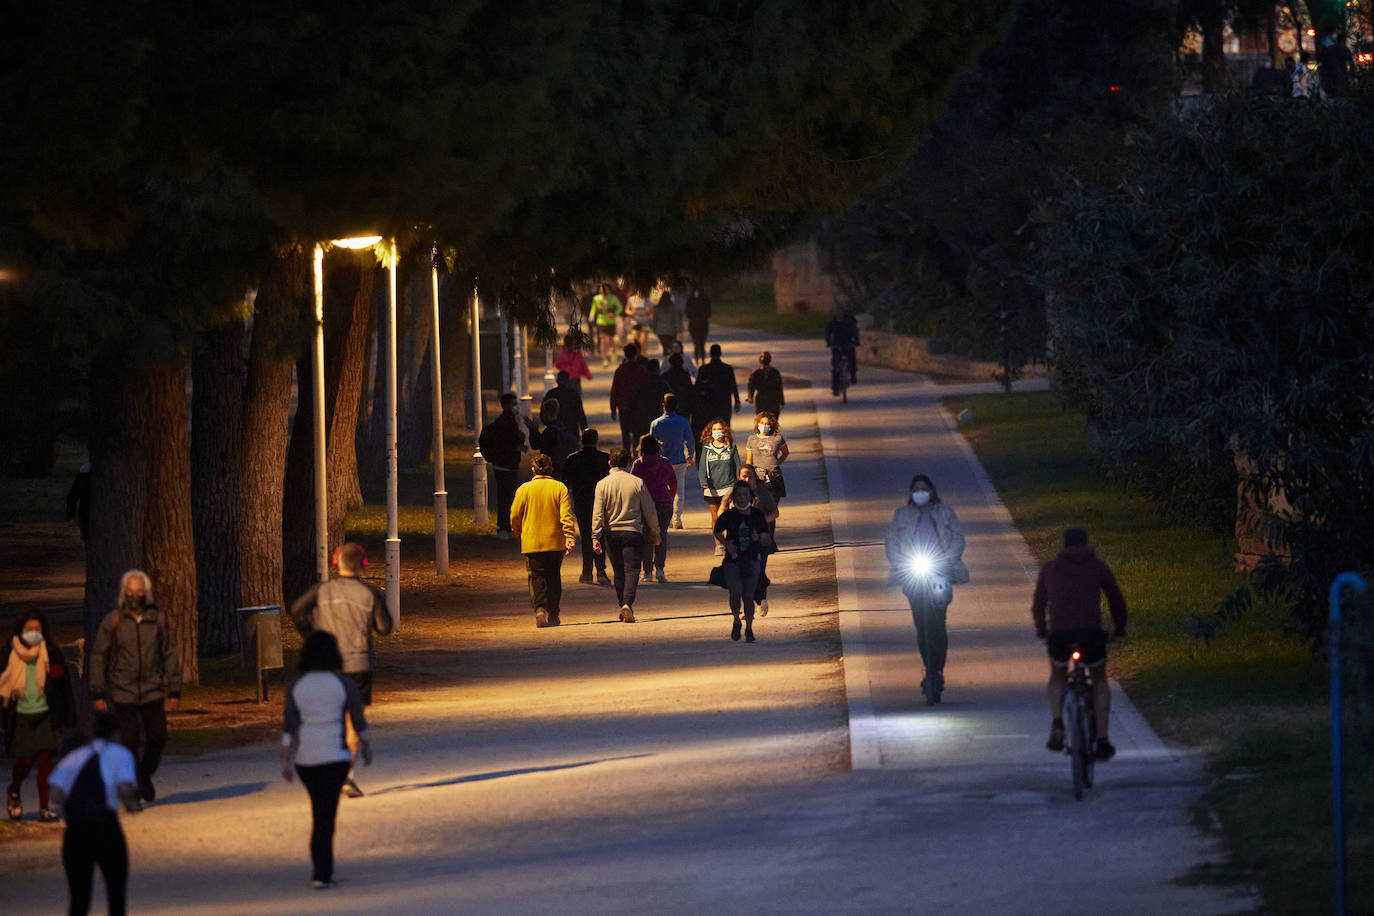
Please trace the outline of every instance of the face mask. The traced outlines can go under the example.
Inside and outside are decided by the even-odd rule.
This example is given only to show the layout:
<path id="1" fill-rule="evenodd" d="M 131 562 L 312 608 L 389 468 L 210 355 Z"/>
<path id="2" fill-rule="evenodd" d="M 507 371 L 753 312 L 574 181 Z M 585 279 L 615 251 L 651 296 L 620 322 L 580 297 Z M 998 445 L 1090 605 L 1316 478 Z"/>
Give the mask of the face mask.
<path id="1" fill-rule="evenodd" d="M 758 426 L 758 430 L 761 435 L 768 435 L 771 431 L 772 428 L 771 425 L 765 424 L 761 424 Z"/>
<path id="2" fill-rule="evenodd" d="M 135 608 L 135 609 L 143 607 L 146 598 L 142 595 L 126 594 L 124 598 L 124 603 L 126 607 Z"/>
<path id="3" fill-rule="evenodd" d="M 21 636 L 21 641 L 28 646 L 35 646 L 43 641 L 43 636 L 41 630 L 24 630 Z"/>
<path id="4" fill-rule="evenodd" d="M 737 505 L 748 505 L 752 504 L 753 496 L 752 491 L 747 487 L 740 487 L 735 490 L 734 501 Z"/>
<path id="5" fill-rule="evenodd" d="M 912 492 L 912 502 L 918 506 L 923 506 L 929 503 L 932 494 L 928 491 L 922 490 L 917 490 Z"/>
<path id="6" fill-rule="evenodd" d="M 712 436 L 713 440 L 718 441 L 724 441 L 725 435 L 724 431 L 720 430 L 716 430 L 712 432 Z"/>

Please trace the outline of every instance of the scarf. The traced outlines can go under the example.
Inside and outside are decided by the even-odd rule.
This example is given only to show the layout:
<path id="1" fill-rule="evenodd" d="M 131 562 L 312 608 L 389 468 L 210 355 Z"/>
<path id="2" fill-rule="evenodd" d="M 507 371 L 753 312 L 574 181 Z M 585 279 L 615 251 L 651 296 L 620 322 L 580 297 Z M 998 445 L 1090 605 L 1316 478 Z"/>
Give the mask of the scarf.
<path id="1" fill-rule="evenodd" d="M 28 699 L 26 685 L 28 663 L 37 660 L 36 680 L 39 693 L 44 691 L 49 665 L 49 658 L 46 646 L 46 640 L 33 647 L 25 646 L 17 636 L 12 638 L 11 649 L 7 665 L 0 675 L 0 703 L 7 703 L 14 694 Z"/>

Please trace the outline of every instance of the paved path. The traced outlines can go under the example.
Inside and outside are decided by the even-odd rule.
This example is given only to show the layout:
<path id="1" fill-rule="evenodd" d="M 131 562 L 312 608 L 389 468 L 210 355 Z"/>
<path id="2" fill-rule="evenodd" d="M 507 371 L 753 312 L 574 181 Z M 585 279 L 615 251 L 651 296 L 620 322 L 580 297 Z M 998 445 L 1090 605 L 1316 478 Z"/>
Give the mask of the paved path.
<path id="1" fill-rule="evenodd" d="M 302 789 L 280 782 L 271 745 L 167 762 L 159 783 L 163 801 L 127 823 L 134 865 L 130 899 L 138 912 L 871 913 L 947 912 L 1037 913 L 1063 910 L 1064 864 L 1077 861 L 1078 904 L 1111 913 L 1222 913 L 1253 909 L 1255 901 L 1237 889 L 1184 886 L 1178 879 L 1220 853 L 1192 824 L 1189 807 L 1198 794 L 1197 769 L 1164 749 L 1120 701 L 1113 716 L 1120 754 L 1084 803 L 1071 801 L 1066 763 L 1043 750 L 1043 662 L 1026 620 L 1030 567 L 1026 551 L 935 402 L 944 393 L 911 376 L 865 369 L 847 407 L 835 406 L 825 388 L 792 390 L 782 423 L 794 450 L 773 573 L 773 609 L 753 646 L 728 641 L 722 591 L 701 584 L 712 561 L 701 508 L 688 512 L 688 532 L 673 534 L 669 585 L 644 588 L 635 626 L 619 624 L 604 588 L 569 585 L 561 629 L 536 632 L 522 594 L 499 606 L 455 609 L 467 621 L 463 647 L 440 687 L 419 686 L 372 709 L 379 760 L 361 775 L 369 796 L 343 804 L 337 841 L 341 886 L 324 895 L 306 889 L 308 813 Z M 946 703 L 933 710 L 920 704 L 914 634 L 902 597 L 884 585 L 881 534 L 916 467 L 929 472 L 966 523 L 974 582 L 956 595 Z M 5 912 L 53 912 L 65 894 L 52 842 L 7 846 L 0 872 L 26 893 L 4 899 Z M 820 345 L 719 329 L 729 358 L 743 374 L 766 345 L 785 374 L 827 377 Z M 588 408 L 605 431 L 605 374 L 588 391 Z"/>

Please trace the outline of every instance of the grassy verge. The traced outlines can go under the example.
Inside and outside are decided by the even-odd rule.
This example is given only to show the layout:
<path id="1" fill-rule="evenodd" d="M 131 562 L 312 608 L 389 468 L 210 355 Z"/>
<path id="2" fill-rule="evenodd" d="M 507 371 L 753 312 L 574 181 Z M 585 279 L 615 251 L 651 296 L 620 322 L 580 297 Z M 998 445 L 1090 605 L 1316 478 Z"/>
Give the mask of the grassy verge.
<path id="1" fill-rule="evenodd" d="M 826 326 L 831 317 L 830 313 L 807 312 L 778 315 L 771 283 L 764 283 L 736 280 L 727 284 L 716 293 L 713 305 L 713 320 L 733 326 L 798 337 L 823 339 Z"/>
<path id="2" fill-rule="evenodd" d="M 1214 781 L 1205 798 L 1220 814 L 1237 868 L 1232 875 L 1256 880 L 1272 912 L 1331 912 L 1334 906 L 1331 783 L 1324 669 L 1286 629 L 1286 608 L 1262 604 L 1207 642 L 1189 635 L 1188 617 L 1205 614 L 1241 581 L 1232 568 L 1233 545 L 1228 539 L 1172 520 L 1150 502 L 1105 479 L 1088 457 L 1083 414 L 1065 409 L 1049 392 L 950 399 L 947 408 L 972 408 L 976 419 L 961 426 L 1036 558 L 1042 562 L 1057 553 L 1065 527 L 1086 527 L 1101 556 L 1113 566 L 1130 606 L 1130 639 L 1112 649 L 1112 671 L 1163 738 L 1207 751 Z M 1374 851 L 1374 777 L 1364 755 L 1351 754 L 1349 793 L 1351 912 L 1374 912 L 1374 871 L 1357 867 Z"/>

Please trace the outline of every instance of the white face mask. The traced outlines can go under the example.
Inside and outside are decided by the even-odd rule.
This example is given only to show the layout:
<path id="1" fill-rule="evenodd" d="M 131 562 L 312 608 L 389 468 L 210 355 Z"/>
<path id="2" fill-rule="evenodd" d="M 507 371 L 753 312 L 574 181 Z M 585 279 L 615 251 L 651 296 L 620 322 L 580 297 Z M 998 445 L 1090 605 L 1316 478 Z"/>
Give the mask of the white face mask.
<path id="1" fill-rule="evenodd" d="M 37 645 L 43 641 L 43 636 L 41 630 L 24 630 L 21 636 L 21 641 L 26 645 L 31 647 Z"/>
<path id="2" fill-rule="evenodd" d="M 912 492 L 912 502 L 918 506 L 923 506 L 929 503 L 931 496 L 931 492 L 924 490 L 916 490 Z"/>
<path id="3" fill-rule="evenodd" d="M 770 434 L 772 429 L 771 425 L 767 424 L 760 424 L 758 427 L 758 432 L 762 435 L 766 435 Z"/>
<path id="4" fill-rule="evenodd" d="M 725 437 L 725 432 L 722 430 L 714 430 L 712 433 L 713 440 L 718 441 L 723 441 Z"/>

